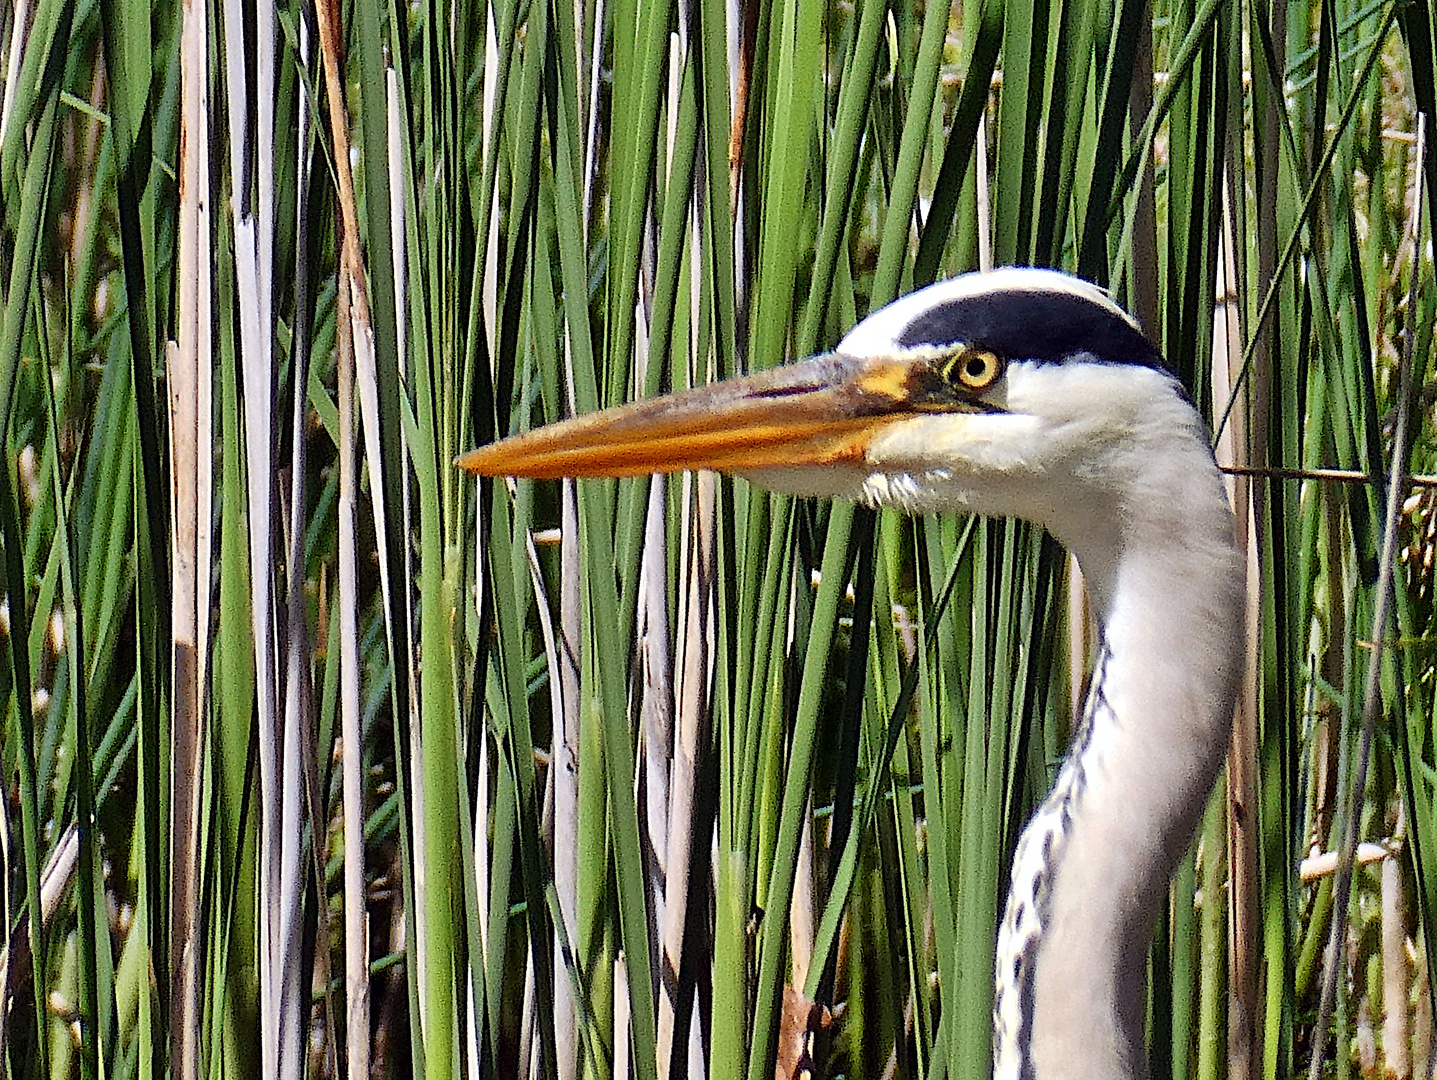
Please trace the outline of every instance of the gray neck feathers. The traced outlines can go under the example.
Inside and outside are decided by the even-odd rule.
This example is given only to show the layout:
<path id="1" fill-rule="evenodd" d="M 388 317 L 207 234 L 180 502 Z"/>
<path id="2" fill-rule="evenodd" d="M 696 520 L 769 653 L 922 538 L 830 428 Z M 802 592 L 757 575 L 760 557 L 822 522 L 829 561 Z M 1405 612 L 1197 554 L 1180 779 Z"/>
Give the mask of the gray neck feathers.
<path id="1" fill-rule="evenodd" d="M 995 1074 L 998 1080 L 1143 1079 L 1148 1075 L 1143 1033 L 1145 970 L 1149 944 L 1171 875 L 1187 850 L 1218 770 L 1228 737 L 1242 654 L 1243 575 L 1232 537 L 1232 519 L 1216 468 L 1205 453 L 1174 474 L 1171 463 L 1144 470 L 1108 535 L 1068 538 L 1088 576 L 1101 621 L 1101 641 L 1086 709 L 1055 787 L 1022 833 L 1015 855 L 1010 896 L 998 939 L 994 1030 Z M 1094 577 L 1089 564 L 1107 572 Z"/>

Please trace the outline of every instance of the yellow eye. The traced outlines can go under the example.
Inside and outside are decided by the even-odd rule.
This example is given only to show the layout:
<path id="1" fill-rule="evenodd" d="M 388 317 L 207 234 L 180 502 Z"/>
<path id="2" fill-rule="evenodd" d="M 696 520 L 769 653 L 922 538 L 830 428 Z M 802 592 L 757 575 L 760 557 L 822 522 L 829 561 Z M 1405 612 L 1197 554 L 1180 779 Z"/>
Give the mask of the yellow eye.
<path id="1" fill-rule="evenodd" d="M 1002 375 L 1003 363 L 995 353 L 981 348 L 963 348 L 951 361 L 945 374 L 948 381 L 955 389 L 967 392 L 979 392 L 987 389 Z"/>

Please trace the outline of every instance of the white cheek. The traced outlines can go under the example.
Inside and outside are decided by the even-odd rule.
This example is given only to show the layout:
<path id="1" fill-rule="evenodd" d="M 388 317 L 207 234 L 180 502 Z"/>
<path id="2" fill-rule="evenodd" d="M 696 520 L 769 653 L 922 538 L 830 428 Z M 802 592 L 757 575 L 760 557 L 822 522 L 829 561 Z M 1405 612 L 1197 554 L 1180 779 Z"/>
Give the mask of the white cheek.
<path id="1" fill-rule="evenodd" d="M 868 465 L 879 469 L 913 471 L 943 470 L 957 477 L 972 474 L 1000 474 L 1030 471 L 1042 465 L 1034 456 L 1043 447 L 1042 422 L 1034 416 L 1011 413 L 946 413 L 911 417 L 892 425 L 871 440 L 866 455 Z"/>

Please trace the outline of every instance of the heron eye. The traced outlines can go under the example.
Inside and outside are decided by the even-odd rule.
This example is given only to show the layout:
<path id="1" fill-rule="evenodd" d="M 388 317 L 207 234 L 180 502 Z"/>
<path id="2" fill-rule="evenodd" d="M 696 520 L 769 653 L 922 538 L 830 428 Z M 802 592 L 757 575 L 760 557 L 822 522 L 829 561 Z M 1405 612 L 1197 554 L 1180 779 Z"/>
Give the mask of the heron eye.
<path id="1" fill-rule="evenodd" d="M 1003 365 L 999 357 L 991 351 L 977 348 L 965 348 L 952 358 L 945 375 L 949 382 L 955 389 L 967 392 L 983 391 L 993 384 L 1002 373 Z"/>

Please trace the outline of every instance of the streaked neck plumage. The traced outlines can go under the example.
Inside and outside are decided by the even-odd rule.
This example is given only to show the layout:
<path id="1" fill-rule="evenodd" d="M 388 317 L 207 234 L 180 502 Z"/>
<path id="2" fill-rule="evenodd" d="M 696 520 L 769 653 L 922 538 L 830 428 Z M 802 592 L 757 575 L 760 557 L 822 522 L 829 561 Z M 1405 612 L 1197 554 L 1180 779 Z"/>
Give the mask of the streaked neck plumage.
<path id="1" fill-rule="evenodd" d="M 994 1043 L 997 1080 L 1142 1080 L 1148 1075 L 1143 1036 L 1144 973 L 1151 936 L 1170 877 L 1190 843 L 1228 741 L 1243 648 L 1244 579 L 1229 502 L 1200 417 L 1172 376 L 1154 367 L 1097 362 L 1078 357 L 1059 363 L 1010 363 L 998 410 L 969 415 L 917 415 L 872 438 L 857 482 L 859 498 L 923 513 L 961 507 L 986 515 L 1021 517 L 1044 525 L 1079 559 L 1093 599 L 1102 637 L 1088 704 L 1057 783 L 1020 837 L 997 947 Z M 851 476 L 788 469 L 755 476 L 767 485 L 802 493 L 852 494 Z"/>
<path id="2" fill-rule="evenodd" d="M 1015 856 L 1010 897 L 998 939 L 995 1017 L 995 1074 L 999 1080 L 1138 1079 L 1148 1075 L 1144 1039 L 1144 972 L 1150 941 L 1172 875 L 1194 832 L 1227 745 L 1242 653 L 1243 580 L 1226 493 L 1194 413 L 1185 401 L 1176 401 L 1188 422 L 1165 430 L 1160 420 L 1106 463 L 1127 479 L 1109 517 L 1087 513 L 1049 523 L 1084 566 L 1099 618 L 1100 642 L 1087 706 L 1057 783 L 1022 834 Z"/>

